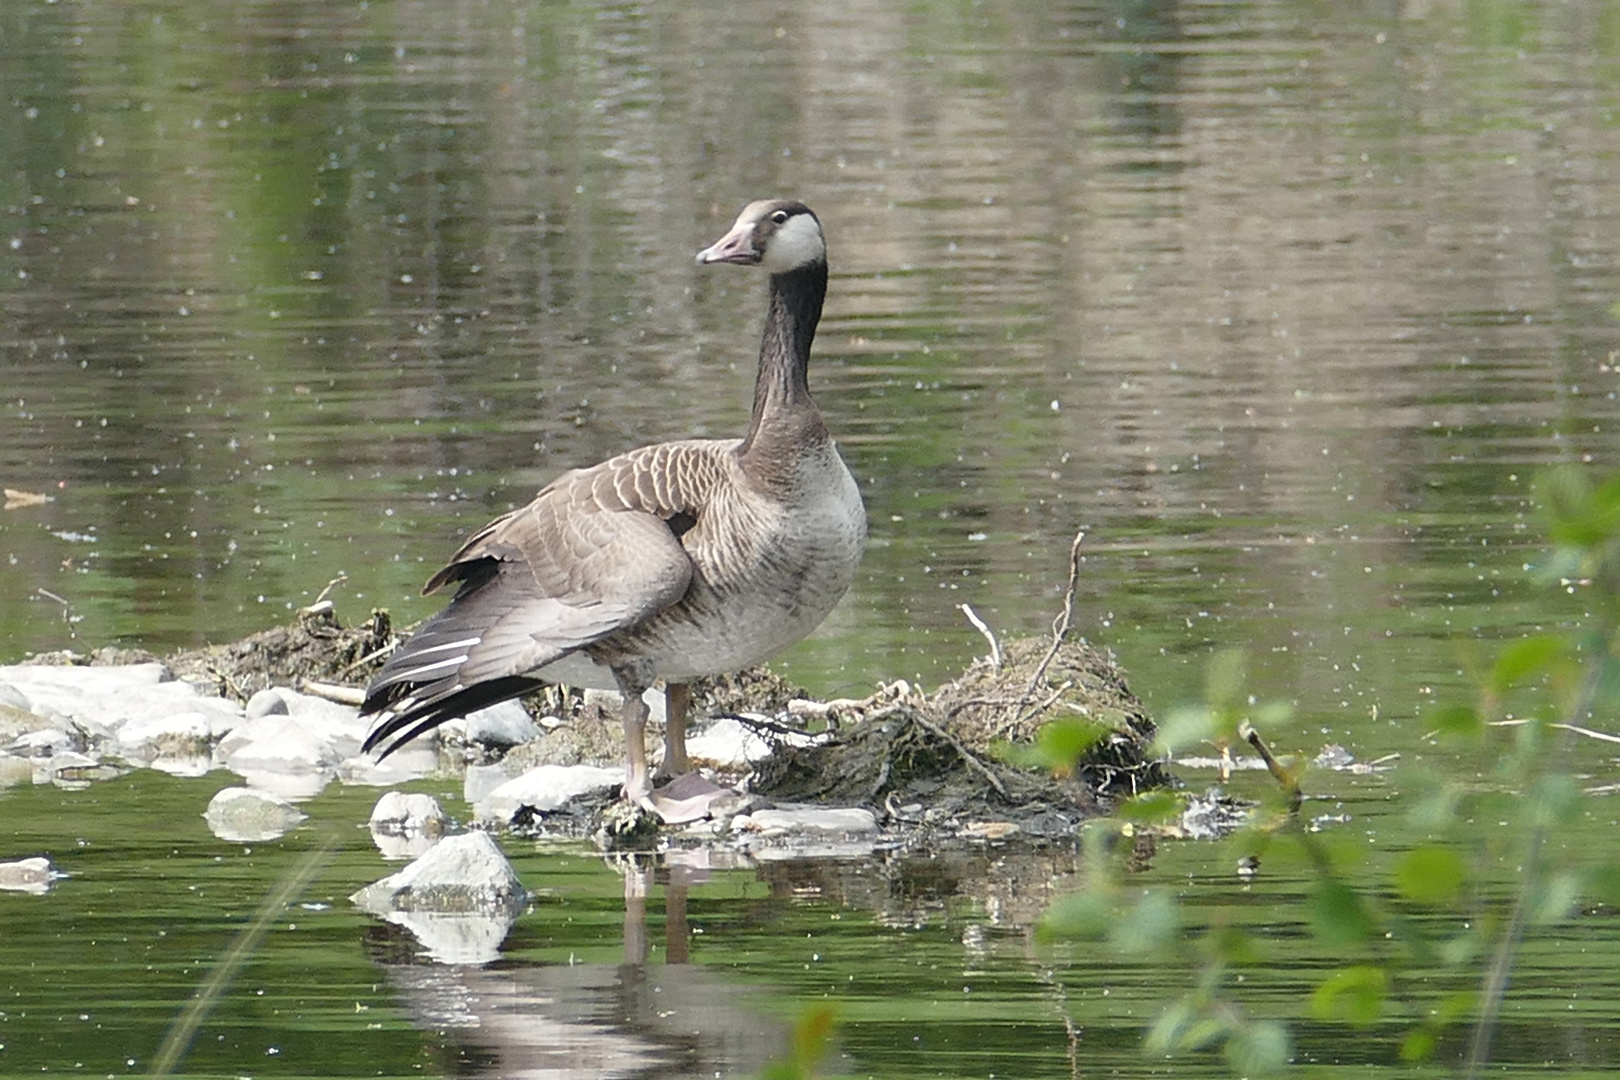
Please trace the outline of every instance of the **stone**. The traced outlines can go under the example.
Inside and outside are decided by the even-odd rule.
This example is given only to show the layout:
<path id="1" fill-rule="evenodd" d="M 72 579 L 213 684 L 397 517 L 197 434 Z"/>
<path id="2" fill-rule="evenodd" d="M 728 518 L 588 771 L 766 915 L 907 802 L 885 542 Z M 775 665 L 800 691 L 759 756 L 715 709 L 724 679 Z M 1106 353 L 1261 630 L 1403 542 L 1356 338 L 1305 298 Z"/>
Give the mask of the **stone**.
<path id="1" fill-rule="evenodd" d="M 255 692 L 248 700 L 245 707 L 246 718 L 250 720 L 273 715 L 289 715 L 290 711 L 287 702 L 277 688 L 267 688 Z"/>
<path id="2" fill-rule="evenodd" d="M 373 912 L 402 911 L 462 914 L 513 910 L 527 903 L 529 895 L 496 841 L 486 832 L 477 831 L 445 838 L 418 859 L 396 872 L 356 892 L 349 899 L 359 907 Z"/>
<path id="3" fill-rule="evenodd" d="M 217 736 L 214 716 L 194 710 L 130 720 L 119 727 L 116 736 L 119 747 L 126 751 L 138 751 L 145 748 L 181 753 L 187 750 L 194 752 L 210 746 Z"/>
<path id="4" fill-rule="evenodd" d="M 732 820 L 732 831 L 737 832 L 757 832 L 769 837 L 808 832 L 838 833 L 859 835 L 878 831 L 874 813 L 864 808 L 825 808 L 809 806 L 779 806 L 775 808 L 756 810 L 747 815 L 740 815 Z"/>
<path id="5" fill-rule="evenodd" d="M 500 785 L 475 804 L 474 811 L 478 819 L 510 823 L 522 807 L 528 807 L 543 812 L 556 810 L 580 795 L 607 787 L 621 786 L 624 781 L 624 768 L 608 768 L 590 765 L 541 765 Z"/>
<path id="6" fill-rule="evenodd" d="M 46 857 L 31 857 L 15 861 L 0 863 L 0 890 L 17 891 L 39 894 L 47 892 L 55 878 L 59 876 Z"/>
<path id="7" fill-rule="evenodd" d="M 46 727 L 18 736 L 5 747 L 6 751 L 18 756 L 34 758 L 47 758 L 66 751 L 82 752 L 87 749 L 85 741 L 74 733 L 56 727 Z"/>
<path id="8" fill-rule="evenodd" d="M 234 842 L 260 842 L 279 838 L 306 819 L 306 815 L 285 798 L 271 792 L 243 787 L 229 787 L 216 792 L 203 815 L 215 837 Z"/>
<path id="9" fill-rule="evenodd" d="M 291 716 L 270 715 L 242 724 L 222 740 L 216 750 L 216 759 L 235 772 L 255 771 L 308 772 L 331 768 L 344 757 L 330 742 Z"/>
<path id="10" fill-rule="evenodd" d="M 772 746 L 752 729 L 732 717 L 718 717 L 699 733 L 689 736 L 687 743 L 688 756 L 694 764 L 703 763 L 724 770 L 746 769 L 751 763 L 770 756 Z"/>
<path id="11" fill-rule="evenodd" d="M 435 797 L 424 793 L 405 793 L 389 790 L 375 804 L 368 823 L 373 832 L 402 833 L 411 832 L 442 831 L 449 819 Z"/>
<path id="12" fill-rule="evenodd" d="M 470 713 L 465 719 L 465 737 L 467 741 L 493 747 L 510 747 L 517 746 L 541 736 L 542 730 L 518 701 L 510 700 Z"/>

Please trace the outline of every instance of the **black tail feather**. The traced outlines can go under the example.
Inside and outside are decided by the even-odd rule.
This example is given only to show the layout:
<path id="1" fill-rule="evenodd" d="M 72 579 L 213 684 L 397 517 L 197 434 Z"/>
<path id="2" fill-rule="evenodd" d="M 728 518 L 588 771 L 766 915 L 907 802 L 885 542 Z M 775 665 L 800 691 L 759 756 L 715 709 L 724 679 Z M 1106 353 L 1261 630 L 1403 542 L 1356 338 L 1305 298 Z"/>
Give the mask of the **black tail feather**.
<path id="1" fill-rule="evenodd" d="M 387 687 L 386 692 L 369 696 L 361 709 L 362 715 L 377 713 L 380 719 L 369 731 L 362 747 L 362 752 L 369 752 L 383 743 L 389 743 L 377 756 L 380 762 L 407 742 L 447 721 L 495 704 L 530 693 L 545 685 L 543 681 L 525 676 L 509 676 L 461 688 L 447 687 L 402 711 L 393 711 L 390 704 L 423 687 L 397 684 Z"/>

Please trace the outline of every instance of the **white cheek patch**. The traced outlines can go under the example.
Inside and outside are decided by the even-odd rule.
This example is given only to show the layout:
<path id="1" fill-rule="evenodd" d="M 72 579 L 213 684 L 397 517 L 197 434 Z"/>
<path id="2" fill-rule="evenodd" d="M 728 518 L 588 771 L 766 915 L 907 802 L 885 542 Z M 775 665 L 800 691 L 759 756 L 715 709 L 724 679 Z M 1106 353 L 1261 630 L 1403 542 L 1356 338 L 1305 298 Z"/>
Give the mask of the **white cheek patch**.
<path id="1" fill-rule="evenodd" d="M 789 218 L 770 238 L 760 264 L 766 271 L 773 274 L 791 271 L 812 263 L 825 260 L 826 252 L 822 231 L 816 219 L 808 213 L 799 213 Z"/>

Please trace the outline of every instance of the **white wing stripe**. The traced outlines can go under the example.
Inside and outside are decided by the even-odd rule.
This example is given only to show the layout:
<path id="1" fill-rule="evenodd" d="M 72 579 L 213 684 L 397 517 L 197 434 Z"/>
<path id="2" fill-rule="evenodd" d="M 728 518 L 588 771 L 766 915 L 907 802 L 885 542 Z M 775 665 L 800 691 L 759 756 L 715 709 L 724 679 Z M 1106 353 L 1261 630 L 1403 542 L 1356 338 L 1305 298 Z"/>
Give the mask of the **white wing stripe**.
<path id="1" fill-rule="evenodd" d="M 480 636 L 435 646 L 422 648 L 415 651 L 414 655 L 423 655 L 443 651 L 470 647 L 479 643 L 482 639 Z"/>
<path id="2" fill-rule="evenodd" d="M 455 666 L 465 662 L 468 658 L 467 654 L 458 656 L 418 667 L 414 667 L 400 673 L 400 678 L 416 679 L 426 673 L 436 669 Z"/>

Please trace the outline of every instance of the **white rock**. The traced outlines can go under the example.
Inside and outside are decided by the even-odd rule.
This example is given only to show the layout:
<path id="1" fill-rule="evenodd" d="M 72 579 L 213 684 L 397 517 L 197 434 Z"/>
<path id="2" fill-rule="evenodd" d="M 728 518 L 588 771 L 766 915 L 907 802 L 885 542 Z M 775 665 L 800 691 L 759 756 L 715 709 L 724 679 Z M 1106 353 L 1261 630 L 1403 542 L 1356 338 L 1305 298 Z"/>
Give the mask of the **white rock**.
<path id="1" fill-rule="evenodd" d="M 877 831 L 876 817 L 870 810 L 859 808 L 779 807 L 759 810 L 732 819 L 733 832 L 757 832 L 769 837 L 814 831 L 832 833 L 863 834 Z"/>
<path id="2" fill-rule="evenodd" d="M 608 714 L 616 718 L 621 714 L 623 706 L 623 695 L 614 690 L 585 689 L 583 693 L 583 702 L 587 705 L 595 704 Z M 649 721 L 657 726 L 666 722 L 667 714 L 667 698 L 663 689 L 654 687 L 647 690 L 642 695 L 650 710 Z"/>
<path id="3" fill-rule="evenodd" d="M 200 711 L 189 711 L 129 720 L 117 729 L 117 741 L 122 747 L 131 748 L 146 746 L 159 741 L 208 743 L 215 737 L 214 716 Z"/>
<path id="4" fill-rule="evenodd" d="M 721 769 L 738 769 L 769 756 L 772 750 L 771 745 L 753 730 L 732 717 L 718 717 L 700 732 L 690 736 L 687 741 L 688 756 L 695 762 L 709 763 Z"/>
<path id="5" fill-rule="evenodd" d="M 266 791 L 241 787 L 228 787 L 216 793 L 203 815 L 215 837 L 234 842 L 259 842 L 278 838 L 308 817 L 286 799 Z"/>
<path id="6" fill-rule="evenodd" d="M 174 680 L 172 675 L 162 663 L 152 663 L 112 666 L 17 665 L 0 666 L 0 681 L 12 683 L 27 692 L 29 687 L 52 688 L 80 695 L 108 696 L 133 687 L 153 686 Z"/>
<path id="7" fill-rule="evenodd" d="M 187 778 L 198 778 L 206 775 L 214 769 L 212 759 L 210 754 L 192 754 L 170 755 L 166 754 L 157 756 L 146 762 L 146 767 L 178 777 Z"/>
<path id="8" fill-rule="evenodd" d="M 539 737 L 543 731 L 518 701 L 510 700 L 470 713 L 466 718 L 465 739 L 486 746 L 508 747 L 517 746 Z"/>
<path id="9" fill-rule="evenodd" d="M 399 833 L 443 828 L 448 819 L 437 799 L 425 793 L 404 793 L 390 790 L 382 796 L 375 805 L 369 819 L 369 825 L 375 831 Z"/>
<path id="10" fill-rule="evenodd" d="M 237 770 L 246 786 L 256 790 L 272 793 L 294 801 L 310 799 L 319 794 L 334 778 L 333 770 L 322 770 L 303 772 L 288 772 L 277 769 L 260 770 L 245 769 Z"/>
<path id="11" fill-rule="evenodd" d="M 97 737 L 114 731 L 130 721 L 162 717 L 182 712 L 201 711 L 213 717 L 219 731 L 227 729 L 243 715 L 239 705 L 213 696 L 200 694 L 194 685 L 173 679 L 163 664 L 147 664 L 101 667 L 16 665 L 0 668 L 0 680 L 10 683 L 29 698 L 35 715 L 57 717 L 56 726 L 64 726 L 69 719 Z"/>
<path id="12" fill-rule="evenodd" d="M 29 713 L 33 711 L 33 703 L 25 693 L 15 685 L 9 682 L 0 682 L 0 704 L 7 705 Z"/>
<path id="13" fill-rule="evenodd" d="M 47 857 L 32 857 L 0 864 L 0 890 L 18 891 L 41 894 L 46 892 L 57 875 Z"/>
<path id="14" fill-rule="evenodd" d="M 606 787 L 615 787 L 624 784 L 624 770 L 582 764 L 572 766 L 542 765 L 508 781 L 497 787 L 475 805 L 474 812 L 478 819 L 510 822 L 522 807 L 529 807 L 541 811 L 555 810 L 579 795 Z"/>
<path id="15" fill-rule="evenodd" d="M 216 759 L 235 772 L 254 771 L 308 772 L 330 769 L 344 757 L 329 739 L 313 732 L 295 717 L 271 715 L 243 723 L 221 741 L 215 751 Z"/>
<path id="16" fill-rule="evenodd" d="M 431 911 L 463 913 L 509 909 L 526 903 L 528 894 L 504 853 L 488 832 L 473 832 L 443 839 L 420 858 L 395 873 L 355 893 L 349 898 L 358 906 L 370 911 Z"/>
<path id="17" fill-rule="evenodd" d="M 389 787 L 436 772 L 439 767 L 439 754 L 433 739 L 415 740 L 379 763 L 371 754 L 357 754 L 344 759 L 337 768 L 337 774 L 345 783 L 376 787 Z"/>
<path id="18" fill-rule="evenodd" d="M 469 805 L 475 805 L 482 801 L 502 785 L 513 779 L 501 764 L 480 765 L 468 764 L 463 771 L 463 801 Z"/>
<path id="19" fill-rule="evenodd" d="M 249 720 L 271 715 L 289 715 L 290 711 L 287 703 L 278 689 L 273 687 L 257 691 L 248 700 L 245 706 L 245 715 Z"/>
<path id="20" fill-rule="evenodd" d="M 9 752 L 16 755 L 33 758 L 47 758 L 66 751 L 83 751 L 85 747 L 82 739 L 63 729 L 52 727 L 46 727 L 19 736 L 4 748 Z"/>

